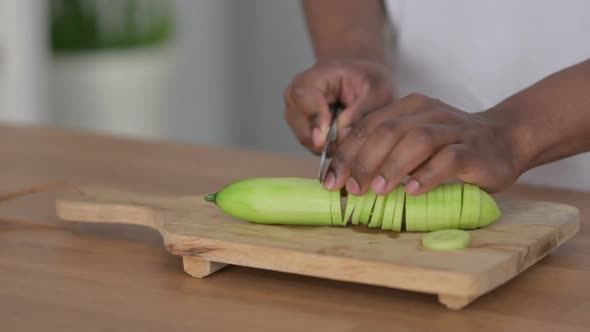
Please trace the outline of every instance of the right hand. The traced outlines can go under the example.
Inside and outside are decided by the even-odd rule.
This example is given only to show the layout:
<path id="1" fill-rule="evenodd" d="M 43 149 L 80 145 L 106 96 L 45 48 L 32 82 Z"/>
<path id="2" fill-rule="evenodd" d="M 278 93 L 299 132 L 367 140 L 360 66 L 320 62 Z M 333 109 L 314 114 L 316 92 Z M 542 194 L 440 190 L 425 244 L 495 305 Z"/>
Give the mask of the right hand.
<path id="1" fill-rule="evenodd" d="M 366 115 L 387 105 L 394 101 L 394 89 L 391 70 L 385 64 L 371 60 L 355 59 L 347 59 L 318 63 L 307 70 L 295 76 L 288 88 L 284 91 L 285 116 L 289 125 L 294 132 L 299 142 L 315 154 L 321 153 L 330 122 L 330 116 L 329 105 L 338 101 L 346 107 L 338 117 L 338 143 L 347 134 L 351 126 Z"/>

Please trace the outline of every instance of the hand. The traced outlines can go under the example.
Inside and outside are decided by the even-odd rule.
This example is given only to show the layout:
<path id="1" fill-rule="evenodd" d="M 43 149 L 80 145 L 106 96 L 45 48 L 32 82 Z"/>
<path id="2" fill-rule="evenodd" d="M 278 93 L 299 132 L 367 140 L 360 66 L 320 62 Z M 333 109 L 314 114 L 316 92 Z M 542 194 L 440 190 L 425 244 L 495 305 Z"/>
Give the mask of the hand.
<path id="1" fill-rule="evenodd" d="M 300 143 L 318 155 L 322 150 L 330 122 L 329 105 L 338 101 L 345 105 L 345 110 L 338 116 L 339 142 L 344 137 L 352 124 L 360 120 L 363 116 L 388 104 L 393 101 L 393 87 L 390 70 L 386 65 L 370 60 L 349 59 L 323 63 L 319 63 L 295 77 L 284 93 L 285 111 L 285 117 Z"/>
<path id="2" fill-rule="evenodd" d="M 519 174 L 515 149 L 516 144 L 512 144 L 510 128 L 495 115 L 491 116 L 485 112 L 472 114 L 458 110 L 438 100 L 416 94 L 412 94 L 371 114 L 353 126 L 349 134 L 337 148 L 324 183 L 325 187 L 331 190 L 345 188 L 349 193 L 357 195 L 366 193 L 370 187 L 376 194 L 388 194 L 406 175 L 411 175 L 406 185 L 406 191 L 411 194 L 421 194 L 450 178 L 455 177 L 462 181 L 478 185 L 490 192 L 496 191 L 514 182 Z"/>

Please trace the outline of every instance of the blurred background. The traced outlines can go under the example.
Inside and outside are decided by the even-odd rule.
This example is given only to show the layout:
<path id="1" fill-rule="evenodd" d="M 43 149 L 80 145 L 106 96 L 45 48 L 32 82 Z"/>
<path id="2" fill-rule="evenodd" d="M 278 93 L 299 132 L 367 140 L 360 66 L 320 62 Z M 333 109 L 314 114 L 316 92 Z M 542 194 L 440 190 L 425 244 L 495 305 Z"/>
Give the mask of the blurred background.
<path id="1" fill-rule="evenodd" d="M 254 0 L 244 1 L 216 0 L 5 0 L 0 3 L 0 121 L 22 124 L 62 126 L 118 135 L 220 145 L 241 146 L 282 152 L 307 154 L 298 144 L 283 118 L 282 92 L 294 74 L 313 64 L 312 52 L 298 1 Z"/>

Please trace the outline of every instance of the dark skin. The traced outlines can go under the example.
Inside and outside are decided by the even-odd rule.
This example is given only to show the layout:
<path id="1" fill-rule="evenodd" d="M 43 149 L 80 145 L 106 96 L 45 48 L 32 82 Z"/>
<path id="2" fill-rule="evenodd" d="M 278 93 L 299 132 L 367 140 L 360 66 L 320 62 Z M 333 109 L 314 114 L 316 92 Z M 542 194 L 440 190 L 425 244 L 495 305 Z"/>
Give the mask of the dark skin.
<path id="1" fill-rule="evenodd" d="M 561 70 L 518 92 L 490 109 L 475 113 L 467 113 L 439 100 L 417 94 L 394 98 L 390 66 L 386 63 L 383 39 L 386 16 L 382 1 L 330 0 L 317 1 L 307 0 L 303 3 L 317 59 L 315 66 L 297 76 L 285 91 L 286 119 L 300 142 L 316 154 L 321 152 L 330 117 L 327 105 L 340 99 L 347 107 L 337 120 L 341 134 L 324 185 L 327 189 L 338 190 L 344 187 L 351 194 L 360 195 L 372 190 L 378 194 L 387 194 L 407 176 L 406 191 L 410 194 L 421 194 L 448 180 L 455 179 L 475 184 L 492 193 L 500 191 L 512 184 L 523 173 L 538 166 L 590 150 L 590 59 Z"/>

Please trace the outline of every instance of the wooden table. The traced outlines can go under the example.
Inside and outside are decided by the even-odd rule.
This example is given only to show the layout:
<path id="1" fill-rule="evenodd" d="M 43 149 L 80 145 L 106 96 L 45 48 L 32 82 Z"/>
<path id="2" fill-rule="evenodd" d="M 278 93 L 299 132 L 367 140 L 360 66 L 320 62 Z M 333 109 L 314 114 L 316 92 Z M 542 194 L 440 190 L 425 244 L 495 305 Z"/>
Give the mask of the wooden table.
<path id="1" fill-rule="evenodd" d="M 516 278 L 459 312 L 447 310 L 437 302 L 435 296 L 239 267 L 230 267 L 205 279 L 192 278 L 183 271 L 180 258 L 166 252 L 158 233 L 138 226 L 69 224 L 56 219 L 53 201 L 61 189 L 50 185 L 57 183 L 109 185 L 156 193 L 191 194 L 212 191 L 233 180 L 254 176 L 315 176 L 318 161 L 253 151 L 136 141 L 95 136 L 71 131 L 0 126 L 0 293 L 0 330 L 5 331 L 261 331 L 537 331 L 590 331 L 590 283 L 590 193 L 584 193 L 518 186 L 501 195 L 554 201 L 574 205 L 582 210 L 582 228 L 578 234 L 555 252 Z M 37 188 L 37 192 L 26 192 L 30 188 Z"/>

